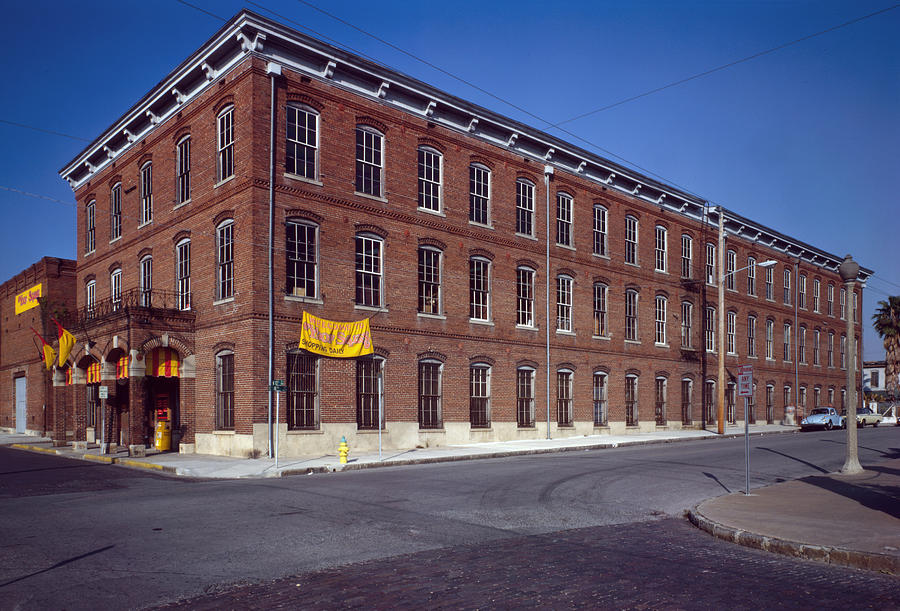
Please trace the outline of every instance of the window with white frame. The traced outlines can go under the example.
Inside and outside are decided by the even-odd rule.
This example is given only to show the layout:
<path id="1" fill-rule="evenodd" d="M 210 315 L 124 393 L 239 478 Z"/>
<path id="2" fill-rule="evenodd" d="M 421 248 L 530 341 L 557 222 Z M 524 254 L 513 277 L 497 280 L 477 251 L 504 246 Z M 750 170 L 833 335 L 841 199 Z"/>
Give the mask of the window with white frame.
<path id="1" fill-rule="evenodd" d="M 706 243 L 706 261 L 705 265 L 706 279 L 706 283 L 712 285 L 717 285 L 716 270 L 716 246 L 711 243 Z"/>
<path id="2" fill-rule="evenodd" d="M 471 164 L 469 168 L 470 200 L 470 205 L 469 220 L 474 223 L 490 226 L 490 212 L 491 174 L 489 169 L 482 165 L 478 164 Z"/>
<path id="3" fill-rule="evenodd" d="M 842 334 L 840 340 L 840 369 L 846 369 L 846 358 L 847 342 L 847 338 L 845 334 Z"/>
<path id="4" fill-rule="evenodd" d="M 774 300 L 774 271 L 772 267 L 770 267 L 765 269 L 765 289 L 766 293 L 765 295 L 767 300 Z"/>
<path id="5" fill-rule="evenodd" d="M 299 219 L 288 219 L 285 224 L 286 232 L 286 294 L 294 297 L 309 298 L 316 298 L 318 294 L 318 224 Z"/>
<path id="6" fill-rule="evenodd" d="M 535 271 L 529 267 L 519 266 L 516 271 L 516 279 L 517 305 L 516 309 L 518 326 L 531 327 L 535 327 L 534 314 L 534 289 Z"/>
<path id="7" fill-rule="evenodd" d="M 816 408 L 821 405 L 821 387 L 817 386 L 814 389 L 814 402 L 813 407 Z"/>
<path id="8" fill-rule="evenodd" d="M 828 391 L 828 401 L 829 405 L 834 406 L 834 403 L 835 391 L 834 387 L 829 387 Z"/>
<path id="9" fill-rule="evenodd" d="M 383 302 L 383 241 L 380 237 L 370 234 L 358 234 L 355 239 L 355 301 L 357 305 L 371 307 L 381 307 Z"/>
<path id="10" fill-rule="evenodd" d="M 518 179 L 516 183 L 516 233 L 533 237 L 534 235 L 534 206 L 535 188 L 533 183 L 524 179 Z"/>
<path id="11" fill-rule="evenodd" d="M 306 178 L 312 180 L 316 180 L 318 176 L 317 168 L 318 164 L 318 114 L 310 108 L 294 104 L 288 104 L 286 108 L 286 138 L 285 171 L 289 174 Z"/>
<path id="12" fill-rule="evenodd" d="M 736 260 L 737 256 L 735 251 L 731 250 L 726 252 L 726 289 L 734 291 L 735 289 L 735 280 Z"/>
<path id="13" fill-rule="evenodd" d="M 638 292 L 632 289 L 625 291 L 625 341 L 638 341 Z"/>
<path id="14" fill-rule="evenodd" d="M 747 292 L 748 296 L 756 297 L 756 261 L 755 257 L 748 257 L 747 264 L 748 262 L 747 275 Z"/>
<path id="15" fill-rule="evenodd" d="M 859 322 L 858 309 L 858 295 L 854 290 L 853 295 L 852 303 L 853 315 L 853 319 L 855 322 Z"/>
<path id="16" fill-rule="evenodd" d="M 141 167 L 140 174 L 141 198 L 141 225 L 152 222 L 153 207 L 152 194 L 152 163 L 148 161 Z"/>
<path id="17" fill-rule="evenodd" d="M 573 199 L 569 194 L 561 192 L 557 194 L 556 243 L 563 246 L 572 246 L 572 229 Z"/>
<path id="18" fill-rule="evenodd" d="M 219 224 L 217 228 L 217 285 L 216 298 L 221 300 L 234 297 L 234 220 L 228 219 Z"/>
<path id="19" fill-rule="evenodd" d="M 419 208 L 434 212 L 441 212 L 442 208 L 441 197 L 441 189 L 442 155 L 436 150 L 426 147 L 418 147 L 418 202 Z"/>
<path id="20" fill-rule="evenodd" d="M 660 226 L 656 226 L 655 231 L 655 271 L 663 272 L 667 272 L 667 231 L 665 227 Z"/>
<path id="21" fill-rule="evenodd" d="M 534 386 L 535 370 L 530 367 L 519 367 L 516 372 L 517 425 L 521 428 L 527 428 L 534 427 L 535 423 L 535 390 Z"/>
<path id="22" fill-rule="evenodd" d="M 802 325 L 799 327 L 798 346 L 798 359 L 800 364 L 806 364 L 806 335 L 807 331 L 806 326 Z"/>
<path id="23" fill-rule="evenodd" d="M 820 310 L 820 280 L 817 278 L 813 280 L 813 311 L 819 314 Z"/>
<path id="24" fill-rule="evenodd" d="M 736 355 L 736 312 L 732 311 L 728 311 L 726 314 L 726 350 L 727 354 Z"/>
<path id="25" fill-rule="evenodd" d="M 681 248 L 681 277 L 687 279 L 692 278 L 692 263 L 693 241 L 690 235 L 682 235 Z"/>
<path id="26" fill-rule="evenodd" d="M 177 305 L 179 310 L 191 310 L 191 243 L 189 239 L 183 239 L 176 244 L 176 295 Z"/>
<path id="27" fill-rule="evenodd" d="M 95 233 L 96 227 L 95 223 L 96 219 L 95 215 L 96 211 L 96 204 L 95 200 L 90 200 L 85 207 L 85 253 L 88 254 L 95 251 Z"/>
<path id="28" fill-rule="evenodd" d="M 792 393 L 792 389 L 790 385 L 784 385 L 783 390 L 783 401 L 785 407 L 792 405 L 792 401 L 791 397 Z"/>
<path id="29" fill-rule="evenodd" d="M 117 311 L 122 306 L 122 272 L 121 268 L 115 268 L 110 274 L 110 294 L 112 309 Z"/>
<path id="30" fill-rule="evenodd" d="M 829 332 L 828 337 L 827 355 L 827 359 L 828 367 L 833 368 L 834 366 L 834 332 Z"/>
<path id="31" fill-rule="evenodd" d="M 608 256 L 607 212 L 606 208 L 600 205 L 594 205 L 593 210 L 593 254 L 601 256 Z"/>
<path id="32" fill-rule="evenodd" d="M 356 359 L 356 388 L 357 428 L 361 430 L 376 430 L 384 427 L 383 415 L 384 403 L 384 386 L 383 373 L 385 360 L 380 357 Z"/>
<path id="33" fill-rule="evenodd" d="M 146 254 L 140 261 L 140 276 L 139 280 L 140 284 L 139 288 L 140 292 L 140 305 L 143 307 L 150 307 L 152 304 L 152 256 Z"/>
<path id="34" fill-rule="evenodd" d="M 490 403 L 491 397 L 491 388 L 490 384 L 491 374 L 491 365 L 484 363 L 474 363 L 469 367 L 470 387 L 469 409 L 470 415 L 470 427 L 475 428 L 489 428 L 491 423 Z"/>
<path id="35" fill-rule="evenodd" d="M 607 395 L 607 375 L 603 372 L 594 372 L 592 383 L 593 417 L 594 426 L 607 426 L 608 420 Z"/>
<path id="36" fill-rule="evenodd" d="M 441 305 L 441 251 L 433 247 L 420 247 L 418 251 L 418 311 L 425 314 L 438 315 L 442 314 Z"/>
<path id="37" fill-rule="evenodd" d="M 716 311 L 715 307 L 707 307 L 705 311 L 705 348 L 707 352 L 715 352 L 717 348 L 716 345 Z"/>
<path id="38" fill-rule="evenodd" d="M 319 364 L 320 358 L 314 355 L 291 351 L 287 353 L 287 370 L 286 374 L 288 390 L 287 395 L 287 421 L 289 430 L 315 430 L 319 428 Z"/>
<path id="39" fill-rule="evenodd" d="M 625 396 L 626 418 L 626 426 L 638 426 L 638 376 L 633 374 L 627 374 L 625 380 Z"/>
<path id="40" fill-rule="evenodd" d="M 840 407 L 842 411 L 846 409 L 846 388 L 842 387 L 840 391 Z"/>
<path id="41" fill-rule="evenodd" d="M 220 112 L 217 118 L 217 182 L 221 182 L 233 176 L 234 174 L 234 107 L 230 106 Z"/>
<path id="42" fill-rule="evenodd" d="M 774 360 L 774 321 L 770 319 L 766 321 L 766 359 L 770 360 Z"/>
<path id="43" fill-rule="evenodd" d="M 692 349 L 692 331 L 693 303 L 684 300 L 681 305 L 681 348 Z"/>
<path id="44" fill-rule="evenodd" d="M 798 277 L 798 307 L 802 309 L 807 309 L 806 296 L 806 292 L 807 276 L 801 273 Z"/>
<path id="45" fill-rule="evenodd" d="M 783 294 L 783 303 L 786 305 L 792 305 L 791 292 L 791 277 L 792 273 L 791 270 L 786 268 L 784 271 Z"/>
<path id="46" fill-rule="evenodd" d="M 358 125 L 355 132 L 356 144 L 356 155 L 355 190 L 360 193 L 379 197 L 383 195 L 383 135 L 368 126 Z"/>
<path id="47" fill-rule="evenodd" d="M 437 429 L 442 428 L 442 371 L 443 365 L 439 360 L 425 359 L 418 362 L 418 412 L 419 428 L 424 429 Z"/>
<path id="48" fill-rule="evenodd" d="M 747 334 L 747 357 L 757 357 L 756 348 L 756 332 L 757 318 L 753 315 L 748 315 Z"/>
<path id="49" fill-rule="evenodd" d="M 606 337 L 609 335 L 608 322 L 608 311 L 607 307 L 608 287 L 606 284 L 597 282 L 593 286 L 593 335 L 597 337 Z"/>
<path id="50" fill-rule="evenodd" d="M 480 257 L 472 257 L 469 262 L 470 294 L 470 320 L 486 321 L 490 321 L 490 260 Z"/>
<path id="51" fill-rule="evenodd" d="M 785 362 L 789 362 L 792 360 L 791 355 L 791 343 L 792 327 L 791 323 L 784 323 L 783 332 L 783 359 Z"/>
<path id="52" fill-rule="evenodd" d="M 655 345 L 667 345 L 667 340 L 666 318 L 667 314 L 667 298 L 658 294 L 655 298 Z"/>
<path id="53" fill-rule="evenodd" d="M 572 296 L 573 280 L 570 276 L 564 275 L 559 275 L 556 282 L 557 320 L 557 331 L 571 332 L 573 330 L 572 319 Z"/>
<path id="54" fill-rule="evenodd" d="M 110 241 L 120 238 L 122 234 L 122 218 L 121 183 L 118 183 L 112 187 L 110 195 Z"/>
<path id="55" fill-rule="evenodd" d="M 176 204 L 180 205 L 187 202 L 191 199 L 191 140 L 190 136 L 184 136 L 178 143 L 176 147 Z"/>
<path id="56" fill-rule="evenodd" d="M 820 365 L 820 329 L 814 329 L 813 338 L 813 365 L 816 366 Z"/>
<path id="57" fill-rule="evenodd" d="M 573 416 L 572 399 L 573 395 L 572 388 L 572 384 L 573 372 L 568 369 L 561 369 L 557 371 L 557 426 L 569 427 L 573 425 Z"/>
<path id="58" fill-rule="evenodd" d="M 847 296 L 845 288 L 841 288 L 840 291 L 839 311 L 839 315 L 841 320 L 846 320 L 846 296 Z"/>
<path id="59" fill-rule="evenodd" d="M 638 265 L 638 219 L 629 215 L 625 217 L 625 262 L 631 264 Z"/>

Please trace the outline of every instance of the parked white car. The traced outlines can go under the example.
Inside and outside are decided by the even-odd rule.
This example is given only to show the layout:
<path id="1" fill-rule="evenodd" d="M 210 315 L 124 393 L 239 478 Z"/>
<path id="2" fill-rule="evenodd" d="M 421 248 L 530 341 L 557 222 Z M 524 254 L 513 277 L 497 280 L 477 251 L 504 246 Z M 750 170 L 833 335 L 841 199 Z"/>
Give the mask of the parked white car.
<path id="1" fill-rule="evenodd" d="M 882 421 L 882 415 L 867 407 L 863 407 L 857 410 L 856 417 L 858 427 L 863 427 L 869 424 L 875 427 Z M 841 427 L 846 428 L 846 410 L 842 410 Z"/>

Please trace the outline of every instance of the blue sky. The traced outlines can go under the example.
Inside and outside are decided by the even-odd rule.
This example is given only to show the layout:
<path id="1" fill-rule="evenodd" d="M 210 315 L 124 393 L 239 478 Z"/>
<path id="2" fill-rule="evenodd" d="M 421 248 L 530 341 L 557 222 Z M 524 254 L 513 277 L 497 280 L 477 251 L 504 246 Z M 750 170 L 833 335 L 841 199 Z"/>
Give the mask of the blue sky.
<path id="1" fill-rule="evenodd" d="M 864 358 L 883 359 L 883 348 L 868 323 L 878 300 L 900 293 L 900 262 L 897 233 L 900 199 L 893 184 L 900 173 L 900 7 L 707 76 L 566 124 L 564 128 L 601 147 L 598 152 L 836 255 L 852 254 L 859 263 L 876 271 L 866 290 L 864 306 Z M 429 3 L 333 1 L 314 0 L 315 5 L 553 124 L 892 6 L 891 1 L 745 2 L 644 1 L 547 3 L 534 1 Z M 10 121 L 92 140 L 216 31 L 224 22 L 175 0 L 68 3 L 36 0 L 6 4 L 0 30 L 7 49 L 0 60 L 5 86 L 0 105 L 0 283 L 46 255 L 76 258 L 74 194 L 57 174 L 88 142 L 9 125 Z M 469 100 L 570 140 L 569 136 L 536 119 L 375 40 L 297 0 L 260 0 L 257 5 L 228 0 L 190 0 L 191 4 L 227 19 L 244 7 L 342 45 Z M 26 196 L 8 189 L 30 192 L 56 201 Z"/>

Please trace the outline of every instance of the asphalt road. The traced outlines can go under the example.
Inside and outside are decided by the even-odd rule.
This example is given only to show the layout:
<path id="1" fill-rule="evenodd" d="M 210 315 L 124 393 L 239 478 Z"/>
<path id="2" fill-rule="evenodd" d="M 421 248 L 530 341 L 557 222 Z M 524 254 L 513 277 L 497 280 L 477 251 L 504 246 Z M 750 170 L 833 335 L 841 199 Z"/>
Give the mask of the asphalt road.
<path id="1" fill-rule="evenodd" d="M 860 608 L 875 600 L 878 608 L 900 608 L 896 579 L 762 554 L 716 541 L 675 519 L 697 502 L 744 487 L 743 439 L 707 441 L 391 468 L 266 480 L 194 481 L 0 448 L 0 608 L 47 609 L 139 608 L 198 596 L 187 607 L 404 606 L 419 605 L 461 607 L 550 605 L 589 606 L 712 607 L 724 591 L 734 604 L 746 595 L 743 564 L 755 566 L 759 588 L 774 587 L 771 602 Z M 840 468 L 844 454 L 844 434 L 834 431 L 753 438 L 751 484 L 755 487 Z M 900 455 L 900 428 L 860 429 L 860 457 L 864 465 Z M 242 595 L 228 586 L 256 583 Z M 314 590 L 318 587 L 319 599 L 296 596 Z M 355 597 L 341 603 L 341 592 L 357 592 Z M 495 590 L 507 592 L 509 599 L 491 598 Z M 714 599 L 699 596 L 714 588 Z"/>

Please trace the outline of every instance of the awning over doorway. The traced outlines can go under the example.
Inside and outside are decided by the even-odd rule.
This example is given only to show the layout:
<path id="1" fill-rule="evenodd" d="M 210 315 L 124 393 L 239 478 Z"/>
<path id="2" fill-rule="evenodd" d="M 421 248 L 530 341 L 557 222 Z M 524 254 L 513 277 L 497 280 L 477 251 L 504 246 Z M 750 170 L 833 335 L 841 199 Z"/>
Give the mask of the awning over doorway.
<path id="1" fill-rule="evenodd" d="M 146 375 L 156 377 L 180 377 L 179 370 L 180 361 L 177 352 L 169 348 L 156 348 L 150 352 L 147 358 L 146 369 Z"/>

